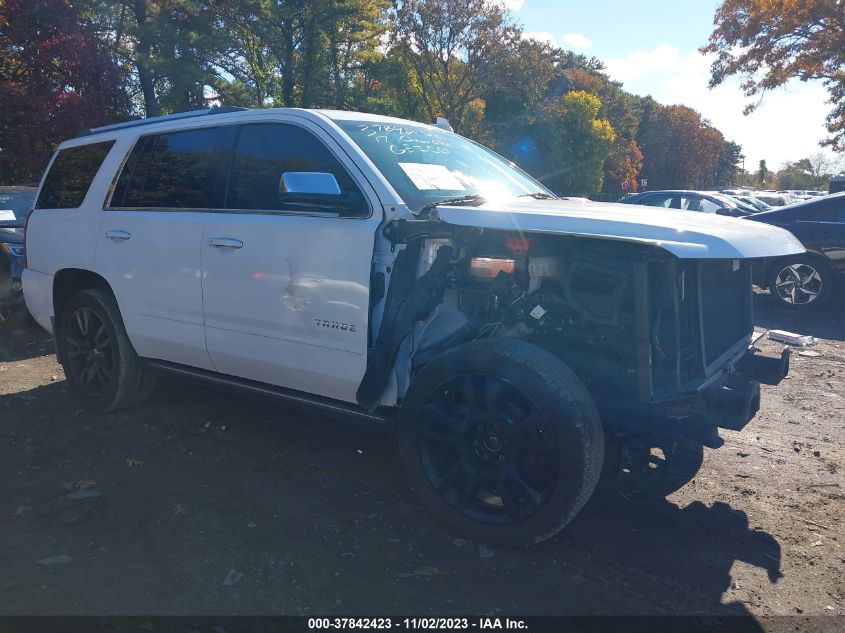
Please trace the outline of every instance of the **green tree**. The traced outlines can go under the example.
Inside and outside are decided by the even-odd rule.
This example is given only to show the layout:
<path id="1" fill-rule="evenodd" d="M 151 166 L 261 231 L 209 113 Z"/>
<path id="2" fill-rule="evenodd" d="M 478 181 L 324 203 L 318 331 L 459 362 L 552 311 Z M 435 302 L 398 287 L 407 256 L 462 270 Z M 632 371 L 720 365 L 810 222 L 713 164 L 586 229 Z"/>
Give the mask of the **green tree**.
<path id="1" fill-rule="evenodd" d="M 430 120 L 438 116 L 445 116 L 457 131 L 478 136 L 477 116 L 486 85 L 495 81 L 499 67 L 510 49 L 519 42 L 520 30 L 500 4 L 486 0 L 400 0 L 397 4 L 394 16 L 395 24 L 391 42 L 413 75 L 412 85 L 418 88 L 420 99 Z"/>
<path id="2" fill-rule="evenodd" d="M 563 98 L 542 108 L 536 119 L 528 126 L 528 133 L 538 150 L 530 155 L 526 166 L 549 187 L 561 195 L 590 196 L 599 191 L 602 187 L 604 162 L 616 138 L 613 128 L 608 120 L 600 117 L 601 101 L 597 96 L 583 91 L 572 91 L 565 94 Z"/>
<path id="3" fill-rule="evenodd" d="M 718 158 L 712 184 L 715 186 L 728 186 L 736 184 L 740 170 L 740 164 L 742 160 L 742 147 L 737 143 L 730 141 L 725 141 L 722 146 Z"/>
<path id="4" fill-rule="evenodd" d="M 124 67 L 132 81 L 128 91 L 139 99 L 139 107 L 147 116 L 202 107 L 207 103 L 206 92 L 220 76 L 221 69 L 216 65 L 214 56 L 223 46 L 224 35 L 218 16 L 218 5 L 225 0 L 78 0 L 85 15 L 97 24 L 98 35 L 117 63 Z"/>
<path id="5" fill-rule="evenodd" d="M 759 184 L 765 183 L 767 179 L 769 174 L 766 162 L 763 158 L 759 162 L 759 167 L 757 176 L 757 180 Z"/>

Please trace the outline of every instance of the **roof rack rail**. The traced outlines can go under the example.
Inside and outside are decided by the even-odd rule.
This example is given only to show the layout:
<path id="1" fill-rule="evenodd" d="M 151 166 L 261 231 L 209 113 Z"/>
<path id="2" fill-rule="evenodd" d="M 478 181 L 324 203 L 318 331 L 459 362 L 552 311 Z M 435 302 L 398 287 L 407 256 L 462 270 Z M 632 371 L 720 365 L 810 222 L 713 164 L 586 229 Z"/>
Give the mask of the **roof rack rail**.
<path id="1" fill-rule="evenodd" d="M 79 133 L 76 138 L 84 137 L 94 134 L 147 125 L 157 123 L 192 118 L 201 116 L 221 114 L 249 110 L 249 108 L 234 106 L 221 106 L 204 109 L 153 117 L 138 119 L 120 123 L 84 130 Z"/>

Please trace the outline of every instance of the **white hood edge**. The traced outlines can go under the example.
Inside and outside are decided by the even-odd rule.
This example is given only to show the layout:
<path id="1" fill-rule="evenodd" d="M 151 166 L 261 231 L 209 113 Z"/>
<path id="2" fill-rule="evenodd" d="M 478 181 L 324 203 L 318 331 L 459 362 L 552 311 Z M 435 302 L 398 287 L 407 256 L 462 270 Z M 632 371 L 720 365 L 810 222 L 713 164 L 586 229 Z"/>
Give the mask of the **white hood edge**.
<path id="1" fill-rule="evenodd" d="M 540 200 L 528 199 L 489 202 L 479 206 L 439 206 L 436 211 L 445 222 L 455 225 L 533 233 L 562 234 L 649 244 L 661 248 L 682 259 L 744 259 L 790 255 L 806 252 L 801 243 L 789 231 L 762 223 L 701 212 L 675 210 L 628 204 L 594 202 L 582 199 Z"/>

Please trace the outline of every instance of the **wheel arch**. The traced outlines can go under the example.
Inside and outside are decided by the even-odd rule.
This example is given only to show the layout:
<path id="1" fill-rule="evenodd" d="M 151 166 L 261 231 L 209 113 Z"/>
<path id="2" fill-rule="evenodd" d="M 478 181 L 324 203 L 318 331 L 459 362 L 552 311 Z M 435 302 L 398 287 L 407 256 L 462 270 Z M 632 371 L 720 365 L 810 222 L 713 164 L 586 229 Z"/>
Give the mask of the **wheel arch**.
<path id="1" fill-rule="evenodd" d="M 64 307 L 72 296 L 81 291 L 95 288 L 106 290 L 114 296 L 114 292 L 105 278 L 94 272 L 86 269 L 72 268 L 67 268 L 58 271 L 54 276 L 53 283 L 53 311 L 56 318 L 58 320 Z"/>

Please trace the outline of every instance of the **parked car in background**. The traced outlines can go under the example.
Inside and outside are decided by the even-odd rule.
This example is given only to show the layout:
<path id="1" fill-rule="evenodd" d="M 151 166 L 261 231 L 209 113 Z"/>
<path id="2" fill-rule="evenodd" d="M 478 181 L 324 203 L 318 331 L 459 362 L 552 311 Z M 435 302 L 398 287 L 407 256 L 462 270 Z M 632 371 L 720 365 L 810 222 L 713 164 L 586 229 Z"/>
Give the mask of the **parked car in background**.
<path id="1" fill-rule="evenodd" d="M 737 200 L 737 201 L 753 207 L 759 212 L 764 211 L 772 210 L 772 206 L 753 196 L 749 195 L 734 195 L 736 196 L 731 196 Z"/>
<path id="2" fill-rule="evenodd" d="M 772 207 L 782 207 L 793 203 L 797 200 L 792 196 L 788 194 L 783 194 L 772 192 L 761 192 L 754 194 L 754 197 L 762 201 Z"/>
<path id="3" fill-rule="evenodd" d="M 23 308 L 23 297 L 21 280 L 24 248 L 23 229 L 27 215 L 31 209 L 35 198 L 36 188 L 23 186 L 19 187 L 0 187 L 0 325 L 10 319 L 16 310 Z"/>
<path id="4" fill-rule="evenodd" d="M 757 214 L 749 219 L 787 229 L 800 240 L 807 250 L 805 254 L 765 259 L 754 266 L 754 279 L 757 286 L 769 288 L 773 296 L 786 305 L 800 309 L 822 307 L 842 291 L 845 280 L 845 192 L 794 204 L 785 208 Z"/>
<path id="5" fill-rule="evenodd" d="M 662 495 L 678 488 L 677 469 L 692 476 L 702 462 L 703 446 L 720 447 L 719 427 L 742 429 L 760 409 L 760 382 L 778 383 L 788 369 L 788 353 L 766 359 L 749 346 L 753 334 L 751 260 L 802 253 L 801 244 L 785 230 L 730 218 L 561 198 L 496 154 L 448 130 L 394 118 L 343 111 L 221 108 L 107 126 L 61 144 L 48 169 L 27 227 L 26 303 L 37 322 L 54 334 L 69 389 L 88 410 L 110 411 L 137 404 L 150 392 L 154 372 L 166 372 L 397 426 L 399 454 L 421 502 L 454 530 L 480 543 L 532 544 L 554 535 L 574 517 L 594 491 L 606 458 L 611 474 L 663 478 Z M 653 462 L 650 448 L 661 448 L 663 467 Z"/>
<path id="6" fill-rule="evenodd" d="M 831 178 L 829 182 L 829 186 L 828 193 L 831 194 L 840 192 L 845 191 L 845 174 L 841 174 Z"/>
<path id="7" fill-rule="evenodd" d="M 687 190 L 658 190 L 636 194 L 623 198 L 620 202 L 624 203 L 710 213 L 714 213 L 734 217 L 743 217 L 754 213 L 758 210 L 750 205 L 745 204 L 719 192 L 706 192 Z"/>

